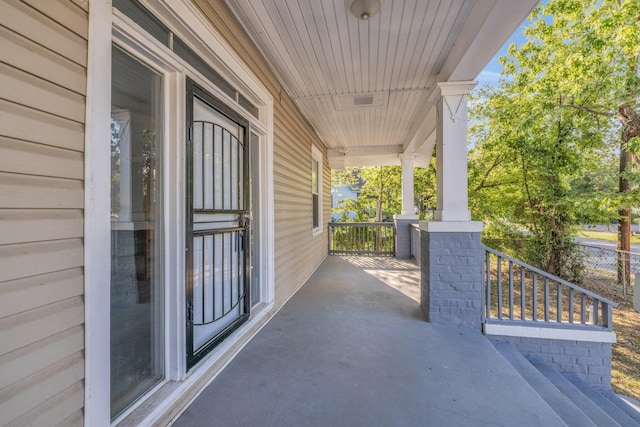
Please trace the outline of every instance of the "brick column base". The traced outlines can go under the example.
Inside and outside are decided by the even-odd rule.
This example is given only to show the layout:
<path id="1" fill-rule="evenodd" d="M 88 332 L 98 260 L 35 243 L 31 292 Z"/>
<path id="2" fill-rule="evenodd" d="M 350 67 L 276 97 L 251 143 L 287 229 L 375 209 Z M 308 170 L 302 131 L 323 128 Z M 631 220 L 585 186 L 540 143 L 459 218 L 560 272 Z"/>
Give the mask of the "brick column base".
<path id="1" fill-rule="evenodd" d="M 396 258 L 401 259 L 411 259 L 411 224 L 418 224 L 418 215 L 394 215 L 394 221 L 396 229 Z"/>
<path id="2" fill-rule="evenodd" d="M 482 253 L 480 243 L 481 222 L 433 222 L 421 221 L 421 289 L 421 307 L 427 319 L 431 323 L 470 327 L 481 330 L 482 284 Z"/>

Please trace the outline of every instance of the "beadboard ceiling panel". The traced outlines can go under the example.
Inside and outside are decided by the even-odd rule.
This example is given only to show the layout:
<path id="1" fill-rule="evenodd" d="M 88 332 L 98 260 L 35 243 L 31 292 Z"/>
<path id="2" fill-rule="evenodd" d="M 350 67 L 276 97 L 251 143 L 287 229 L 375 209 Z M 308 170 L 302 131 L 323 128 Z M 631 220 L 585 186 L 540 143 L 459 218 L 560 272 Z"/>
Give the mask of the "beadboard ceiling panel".
<path id="1" fill-rule="evenodd" d="M 380 12 L 366 22 L 358 19 L 349 12 L 350 0 L 225 0 L 230 8 L 263 54 L 289 94 L 329 148 L 346 149 L 353 147 L 400 146 L 403 150 L 418 151 L 423 143 L 414 141 L 416 134 L 425 135 L 425 121 L 437 98 L 434 91 L 438 84 L 455 75 L 456 80 L 471 80 L 476 76 L 535 5 L 537 0 L 383 0 Z"/>

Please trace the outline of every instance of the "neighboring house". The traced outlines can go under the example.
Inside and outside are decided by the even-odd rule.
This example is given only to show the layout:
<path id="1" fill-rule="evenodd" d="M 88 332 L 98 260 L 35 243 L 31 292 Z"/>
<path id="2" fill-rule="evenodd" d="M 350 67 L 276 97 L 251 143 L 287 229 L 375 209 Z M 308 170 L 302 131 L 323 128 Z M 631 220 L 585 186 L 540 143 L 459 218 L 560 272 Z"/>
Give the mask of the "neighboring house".
<path id="1" fill-rule="evenodd" d="M 333 212 L 333 209 L 342 207 L 345 201 L 351 199 L 356 201 L 360 193 L 360 188 L 358 187 L 347 185 L 342 186 L 335 186 L 331 188 L 332 200 L 332 208 L 331 221 L 339 221 L 345 215 L 351 220 L 355 219 L 356 215 L 355 211 L 337 213 Z"/>
<path id="2" fill-rule="evenodd" d="M 5 0 L 0 9 L 0 425 L 153 425 L 166 423 L 182 410 L 301 286 L 328 255 L 326 225 L 330 220 L 330 165 L 403 165 L 403 212 L 397 217 L 398 227 L 413 222 L 413 164 L 427 164 L 434 145 L 438 148 L 438 209 L 424 233 L 478 237 L 481 225 L 470 221 L 466 200 L 466 96 L 479 72 L 536 4 L 537 0 L 385 1 L 379 15 L 367 22 L 363 13 L 349 14 L 346 1 L 162 0 Z"/>

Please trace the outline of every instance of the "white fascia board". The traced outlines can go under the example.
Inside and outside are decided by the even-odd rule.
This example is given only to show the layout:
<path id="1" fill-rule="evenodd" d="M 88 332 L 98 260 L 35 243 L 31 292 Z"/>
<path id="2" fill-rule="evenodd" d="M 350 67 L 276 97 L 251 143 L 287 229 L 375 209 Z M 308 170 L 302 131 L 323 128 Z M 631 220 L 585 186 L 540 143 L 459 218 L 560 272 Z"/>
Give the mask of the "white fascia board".
<path id="1" fill-rule="evenodd" d="M 523 22 L 539 2 L 538 0 L 494 0 L 475 3 L 453 48 L 447 60 L 440 71 L 441 81 L 448 81 L 471 80 L 475 78 Z"/>
<path id="2" fill-rule="evenodd" d="M 518 325 L 504 325 L 488 323 L 484 325 L 484 334 L 486 335 L 533 338 L 561 340 L 606 343 L 616 343 L 617 341 L 615 332 L 609 331 L 602 331 L 562 328 L 522 326 Z"/>

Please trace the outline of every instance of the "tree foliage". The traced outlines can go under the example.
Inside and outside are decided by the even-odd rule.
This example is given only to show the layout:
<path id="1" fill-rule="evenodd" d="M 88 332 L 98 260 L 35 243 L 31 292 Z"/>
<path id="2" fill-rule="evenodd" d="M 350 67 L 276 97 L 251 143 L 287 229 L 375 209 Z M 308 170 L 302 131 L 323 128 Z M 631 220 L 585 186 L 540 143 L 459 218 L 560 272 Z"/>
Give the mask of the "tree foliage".
<path id="1" fill-rule="evenodd" d="M 357 199 L 349 199 L 341 201 L 333 209 L 334 214 L 340 215 L 342 221 L 348 221 L 350 212 L 355 212 L 355 221 L 362 222 L 374 219 L 378 221 L 391 221 L 394 214 L 399 214 L 402 209 L 402 170 L 400 166 L 377 166 L 375 167 L 350 167 L 343 171 L 332 171 L 332 187 L 339 187 L 347 185 L 360 188 L 360 193 Z M 425 218 L 435 207 L 436 200 L 435 191 L 435 160 L 429 168 L 414 167 L 414 202 L 421 217 Z"/>
<path id="2" fill-rule="evenodd" d="M 521 45 L 511 45 L 507 56 L 500 59 L 503 66 L 503 77 L 498 86 L 481 88 L 472 101 L 470 133 L 475 144 L 470 153 L 470 207 L 475 217 L 489 223 L 489 233 L 508 234 L 524 229 L 530 237 L 528 260 L 560 276 L 575 279 L 579 276 L 579 261 L 574 255 L 573 228 L 576 224 L 610 219 L 631 194 L 616 195 L 616 155 L 623 140 L 623 149 L 638 147 L 640 138 L 634 135 L 634 114 L 638 104 L 638 58 L 640 46 L 640 2 L 633 0 L 551 0 L 534 11 L 524 32 L 527 41 Z"/>

